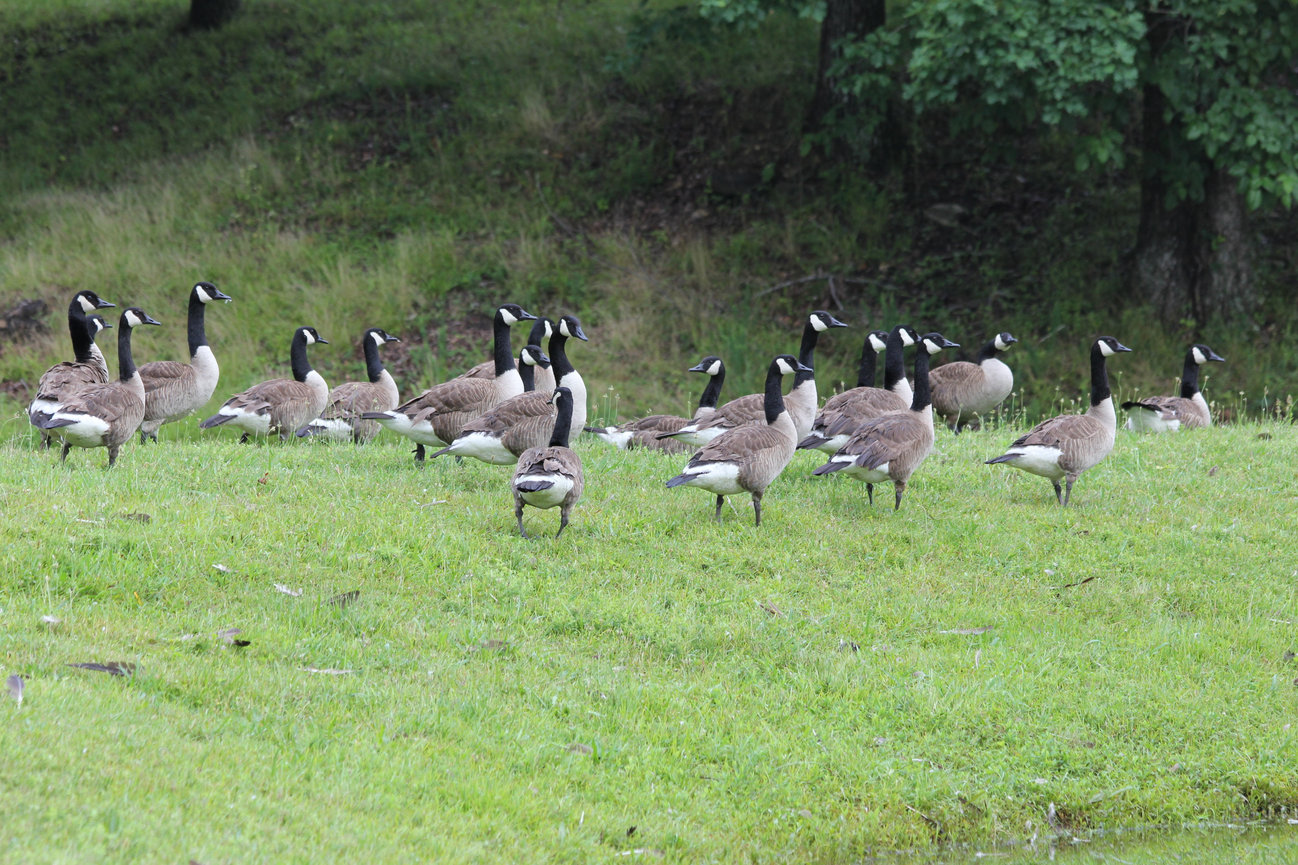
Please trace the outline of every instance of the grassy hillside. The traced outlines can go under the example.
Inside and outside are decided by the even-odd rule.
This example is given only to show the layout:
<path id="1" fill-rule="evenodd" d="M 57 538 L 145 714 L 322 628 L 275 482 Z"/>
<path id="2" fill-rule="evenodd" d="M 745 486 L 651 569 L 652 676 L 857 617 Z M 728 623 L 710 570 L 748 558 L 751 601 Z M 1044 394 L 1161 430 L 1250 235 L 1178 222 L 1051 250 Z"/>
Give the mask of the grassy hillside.
<path id="1" fill-rule="evenodd" d="M 371 447 L 237 446 L 232 438 L 126 448 L 116 470 L 103 472 L 104 452 L 75 451 L 66 469 L 21 441 L 0 447 L 0 674 L 26 677 L 22 707 L 0 697 L 0 793 L 6 861 L 318 862 L 328 860 L 591 861 L 627 853 L 673 861 L 855 861 L 887 849 L 1015 843 L 1106 828 L 1277 818 L 1298 808 L 1295 729 L 1293 485 L 1296 444 L 1289 425 L 1244 425 L 1170 437 L 1120 436 L 1114 456 L 1081 479 L 1071 509 L 1058 509 L 1047 481 L 982 463 L 1015 435 L 1011 429 L 939 438 L 939 449 L 915 477 L 901 511 L 867 506 L 861 483 L 808 476 L 820 460 L 804 452 L 766 494 L 762 528 L 740 498 L 713 524 L 710 495 L 662 486 L 683 461 L 581 444 L 588 489 L 560 543 L 555 512 L 526 512 L 532 543 L 517 537 L 503 468 L 442 460 L 416 471 L 406 448 L 383 436 Z M 129 679 L 72 668 L 77 662 L 136 664 Z"/>
<path id="2" fill-rule="evenodd" d="M 705 352 L 725 355 L 736 393 L 755 390 L 771 353 L 792 348 L 805 311 L 828 306 L 858 328 L 825 341 L 819 356 L 822 381 L 850 381 L 864 330 L 904 319 L 942 331 L 972 351 L 993 332 L 1008 328 L 1023 340 L 1013 356 L 1021 385 L 1015 401 L 1030 417 L 1084 392 L 1086 343 L 1096 332 L 1112 332 L 1139 352 L 1122 364 L 1120 387 L 1145 393 L 1171 390 L 1189 329 L 1117 309 L 1119 258 L 1134 226 L 1136 201 L 1126 177 L 1095 189 L 1074 189 L 1052 166 L 1048 145 L 1014 173 L 955 156 L 954 143 L 925 152 L 921 175 L 882 183 L 801 157 L 799 127 L 813 72 L 816 34 L 808 22 L 777 20 L 765 31 L 695 40 L 654 39 L 633 55 L 626 46 L 641 6 L 634 2 L 297 3 L 249 0 L 233 24 L 215 33 L 183 33 L 183 3 L 129 2 L 8 3 L 0 13 L 0 34 L 13 49 L 0 62 L 7 123 L 0 133 L 0 312 L 29 297 L 46 301 L 45 333 L 7 333 L 0 350 L 5 412 L 12 415 L 43 368 L 69 354 L 62 312 L 72 291 L 88 285 L 118 303 L 140 304 L 169 327 L 138 347 L 142 359 L 184 356 L 183 297 L 194 279 L 212 279 L 237 300 L 208 319 L 224 377 L 219 396 L 286 369 L 287 340 L 296 324 L 312 323 L 336 344 L 316 359 L 330 380 L 360 374 L 355 342 L 363 326 L 380 325 L 405 338 L 396 366 L 404 388 L 416 389 L 485 356 L 490 305 L 509 298 L 542 313 L 577 312 L 593 342 L 577 361 L 611 413 L 685 408 L 695 383 L 680 373 Z M 1213 370 L 1206 389 L 1217 402 L 1256 414 L 1290 392 L 1295 366 L 1284 346 L 1293 329 L 1279 275 L 1292 271 L 1292 221 L 1268 217 L 1259 223 L 1269 240 L 1259 271 L 1279 299 L 1257 329 L 1209 328 L 1204 336 L 1231 364 Z M 967 212 L 954 227 L 931 218 L 931 205 L 958 202 Z M 799 279 L 821 271 L 848 277 L 835 285 Z"/>

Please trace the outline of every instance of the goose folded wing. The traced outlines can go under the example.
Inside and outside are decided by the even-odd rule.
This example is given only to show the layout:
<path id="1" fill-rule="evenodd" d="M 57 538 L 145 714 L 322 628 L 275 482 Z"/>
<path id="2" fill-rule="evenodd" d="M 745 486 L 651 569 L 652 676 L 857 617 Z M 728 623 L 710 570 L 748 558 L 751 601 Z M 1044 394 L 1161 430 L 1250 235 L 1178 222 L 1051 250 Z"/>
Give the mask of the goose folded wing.
<path id="1" fill-rule="evenodd" d="M 755 424 L 737 429 L 734 434 L 720 436 L 699 450 L 690 460 L 688 466 L 693 467 L 710 463 L 725 462 L 741 462 L 750 458 L 753 452 L 770 448 L 782 448 L 789 447 L 788 440 L 778 431 L 768 426 Z"/>
<path id="2" fill-rule="evenodd" d="M 65 361 L 51 367 L 41 378 L 38 385 L 37 399 L 57 399 L 59 396 L 89 385 L 108 383 L 108 376 L 106 371 L 88 364 Z"/>
<path id="3" fill-rule="evenodd" d="M 155 361 L 143 365 L 139 369 L 144 386 L 146 398 L 164 399 L 174 391 L 183 388 L 193 368 L 189 365 L 174 361 Z"/>

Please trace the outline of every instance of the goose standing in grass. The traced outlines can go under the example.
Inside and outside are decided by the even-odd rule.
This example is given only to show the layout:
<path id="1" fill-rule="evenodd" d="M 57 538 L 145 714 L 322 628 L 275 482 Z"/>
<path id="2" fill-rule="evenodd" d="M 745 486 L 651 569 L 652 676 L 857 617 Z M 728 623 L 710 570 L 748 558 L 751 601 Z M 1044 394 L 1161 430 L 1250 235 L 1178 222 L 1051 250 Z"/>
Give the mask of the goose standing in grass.
<path id="1" fill-rule="evenodd" d="M 820 334 L 828 329 L 848 326 L 823 309 L 811 312 L 804 328 L 798 359 L 799 365 L 793 386 L 785 398 L 798 440 L 809 434 L 819 404 L 814 368 L 814 353 Z M 702 446 L 724 432 L 745 424 L 759 424 L 763 421 L 765 398 L 762 393 L 744 395 L 723 405 L 711 415 L 691 422 L 674 432 L 659 433 L 660 438 L 675 438 L 690 445 Z"/>
<path id="2" fill-rule="evenodd" d="M 525 392 L 502 402 L 465 424 L 459 436 L 448 446 L 432 454 L 432 458 L 447 454 L 463 457 L 471 457 L 494 465 L 513 465 L 524 451 L 544 445 L 552 434 L 556 410 L 552 399 L 553 391 L 545 392 L 534 389 L 534 369 L 560 366 L 559 384 L 564 387 L 565 377 L 574 373 L 559 343 L 559 360 L 557 365 L 535 345 L 526 346 L 520 354 L 518 367 L 524 379 Z"/>
<path id="3" fill-rule="evenodd" d="M 1118 353 L 1132 351 L 1112 337 L 1105 336 L 1096 339 L 1091 348 L 1091 384 L 1090 407 L 1083 415 L 1060 415 L 1042 422 L 1012 444 L 1005 454 L 986 461 L 990 464 L 1004 463 L 1051 480 L 1059 502 L 1064 506 L 1068 505 L 1073 484 L 1083 472 L 1099 463 L 1112 449 L 1116 433 L 1116 417 L 1107 375 L 1106 359 Z M 1066 480 L 1066 491 L 1061 492 L 1060 479 Z"/>
<path id="4" fill-rule="evenodd" d="M 296 431 L 299 437 L 316 436 L 332 441 L 366 443 L 373 439 L 380 429 L 378 422 L 363 419 L 362 414 L 367 411 L 383 411 L 395 408 L 399 402 L 399 392 L 394 379 L 384 366 L 380 352 L 381 346 L 401 340 L 380 328 L 368 328 L 362 336 L 362 348 L 366 366 L 367 382 L 345 382 L 330 390 L 325 408 L 318 417 Z"/>
<path id="5" fill-rule="evenodd" d="M 792 458 L 797 440 L 797 433 L 781 390 L 782 376 L 806 372 L 807 368 L 791 355 L 779 355 L 772 361 L 768 370 L 764 395 L 764 423 L 742 425 L 723 432 L 694 454 L 683 471 L 666 482 L 668 488 L 684 485 L 700 487 L 716 494 L 716 518 L 719 522 L 724 496 L 746 492 L 751 494 L 755 515 L 755 525 L 760 526 L 762 497 L 769 484 L 782 472 Z"/>
<path id="6" fill-rule="evenodd" d="M 522 515 L 525 504 L 541 509 L 560 507 L 561 518 L 556 540 L 568 525 L 571 509 L 580 498 L 584 488 L 584 474 L 580 458 L 568 445 L 575 403 L 571 391 L 562 384 L 550 395 L 556 414 L 548 446 L 530 448 L 521 454 L 511 482 L 519 531 L 524 538 L 529 537 L 523 528 Z"/>
<path id="7" fill-rule="evenodd" d="M 974 362 L 958 361 L 941 365 L 930 372 L 933 408 L 957 434 L 977 416 L 981 416 L 995 409 L 1013 390 L 1013 372 L 998 356 L 1019 340 L 1007 332 L 1001 332 L 982 346 Z"/>
<path id="8" fill-rule="evenodd" d="M 525 345 L 545 346 L 554 333 L 554 322 L 546 317 L 539 317 L 534 322 Z M 533 368 L 534 389 L 542 393 L 550 394 L 556 386 L 555 375 L 549 366 L 543 367 L 538 365 Z M 473 378 L 492 379 L 495 375 L 495 367 L 494 360 L 489 360 L 480 363 L 463 373 L 460 378 Z M 520 373 L 524 372 L 520 366 Z"/>
<path id="9" fill-rule="evenodd" d="M 40 427 L 47 430 L 58 429 L 64 440 L 60 461 L 65 461 L 71 447 L 91 448 L 107 447 L 110 467 L 114 465 L 121 445 L 135 433 L 144 415 L 145 405 L 144 387 L 132 356 L 131 335 L 136 326 L 161 324 L 136 306 L 123 311 L 119 320 L 118 349 L 119 377 L 117 381 L 86 386 L 67 399 L 49 416 L 41 419 Z"/>
<path id="10" fill-rule="evenodd" d="M 1161 432 L 1176 431 L 1183 428 L 1198 428 L 1212 426 L 1212 420 L 1209 407 L 1199 388 L 1199 371 L 1202 364 L 1208 362 L 1225 362 L 1223 358 L 1205 344 L 1194 344 L 1187 352 L 1184 363 L 1179 396 L 1157 396 L 1122 403 L 1122 408 L 1129 412 L 1125 427 L 1130 430 L 1145 432 Z"/>
<path id="11" fill-rule="evenodd" d="M 203 429 L 229 424 L 244 430 L 239 442 L 247 442 L 252 435 L 266 436 L 276 434 L 282 442 L 304 424 L 319 415 L 326 403 L 329 388 L 322 376 L 311 367 L 306 347 L 316 344 L 329 344 L 313 327 L 298 327 L 291 342 L 290 356 L 294 379 L 273 379 L 258 384 L 232 397 L 224 403 L 217 413 L 204 420 L 199 427 Z"/>
<path id="12" fill-rule="evenodd" d="M 932 356 L 943 349 L 959 346 L 938 333 L 932 332 L 921 336 L 915 358 L 915 381 L 912 402 L 908 411 L 894 412 L 864 421 L 843 447 L 825 464 L 815 470 L 813 476 L 842 471 L 847 477 L 866 482 L 869 502 L 873 504 L 873 484 L 891 480 L 895 489 L 894 510 L 898 510 L 910 476 L 928 456 L 934 445 L 934 430 L 929 368 Z"/>
<path id="13" fill-rule="evenodd" d="M 157 442 L 157 431 L 164 424 L 179 420 L 205 405 L 212 397 L 219 381 L 219 366 L 206 338 L 205 325 L 205 311 L 207 304 L 215 300 L 228 302 L 232 299 L 209 282 L 197 282 L 190 291 L 188 304 L 187 337 L 191 361 L 187 364 L 174 361 L 155 361 L 144 364 L 138 369 L 145 388 L 145 415 L 140 427 L 140 440 L 143 445 L 147 438 Z"/>
<path id="14" fill-rule="evenodd" d="M 857 386 L 830 398 L 815 418 L 810 432 L 799 441 L 798 449 L 816 449 L 831 455 L 838 452 L 864 421 L 894 411 L 902 411 L 909 407 L 913 399 L 913 391 L 905 376 L 904 349 L 917 343 L 919 335 L 911 326 L 899 325 L 883 336 L 885 357 L 884 388 L 873 387 L 874 363 L 868 363 L 872 352 L 877 354 L 878 331 L 872 332 L 863 351 Z"/>
<path id="15" fill-rule="evenodd" d="M 40 429 L 38 421 L 48 417 L 65 398 L 84 386 L 107 383 L 110 378 L 105 358 L 94 341 L 102 326 L 111 327 L 99 316 L 97 324 L 88 318 L 95 310 L 116 307 L 113 303 L 103 300 L 91 289 L 76 292 L 69 304 L 67 320 L 75 360 L 58 363 L 46 370 L 39 380 L 35 396 L 28 409 L 30 423 Z M 50 447 L 50 432 L 41 429 L 41 448 Z"/>
<path id="16" fill-rule="evenodd" d="M 493 362 L 496 376 L 489 379 L 460 377 L 438 384 L 391 410 L 366 412 L 361 415 L 363 419 L 376 421 L 387 430 L 405 436 L 416 443 L 415 460 L 419 465 L 425 460 L 425 446 L 443 447 L 454 441 L 466 423 L 496 405 L 523 392 L 522 379 L 513 359 L 509 328 L 518 321 L 537 319 L 516 304 L 508 303 L 497 308 L 493 317 Z"/>
<path id="17" fill-rule="evenodd" d="M 652 415 L 622 424 L 603 427 L 586 426 L 586 430 L 619 449 L 647 448 L 668 453 L 684 453 L 691 450 L 691 446 L 672 438 L 665 438 L 665 434 L 674 433 L 693 420 L 705 418 L 715 412 L 720 393 L 725 377 L 725 367 L 721 358 L 709 355 L 687 371 L 705 373 L 709 378 L 691 419 L 666 414 Z"/>

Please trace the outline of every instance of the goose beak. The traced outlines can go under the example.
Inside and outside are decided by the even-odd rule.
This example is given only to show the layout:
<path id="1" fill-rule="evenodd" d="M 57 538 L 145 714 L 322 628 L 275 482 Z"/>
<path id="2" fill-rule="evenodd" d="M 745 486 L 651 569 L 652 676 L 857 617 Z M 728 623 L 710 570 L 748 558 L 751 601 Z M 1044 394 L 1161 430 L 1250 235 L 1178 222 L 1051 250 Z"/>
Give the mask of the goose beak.
<path id="1" fill-rule="evenodd" d="M 1016 343 L 1020 340 L 1007 333 L 1002 335 L 1002 342 L 1008 345 Z"/>
<path id="2" fill-rule="evenodd" d="M 538 316 L 532 314 L 527 312 L 520 309 L 518 316 L 519 320 L 538 320 Z"/>
<path id="3" fill-rule="evenodd" d="M 221 291 L 213 287 L 212 298 L 218 300 L 224 300 L 227 304 L 233 299 Z"/>
<path id="4" fill-rule="evenodd" d="M 941 348 L 951 348 L 960 347 L 960 344 L 954 342 L 950 340 L 943 337 Z"/>
<path id="5" fill-rule="evenodd" d="M 811 367 L 803 364 L 799 361 L 794 368 L 795 372 L 814 372 L 814 369 Z"/>
<path id="6" fill-rule="evenodd" d="M 110 302 L 100 298 L 95 307 L 101 309 L 106 308 L 115 308 L 116 304 Z"/>
<path id="7" fill-rule="evenodd" d="M 1130 352 L 1134 350 L 1120 343 L 1116 344 L 1116 351 L 1126 352 Z"/>
<path id="8" fill-rule="evenodd" d="M 100 326 L 104 329 L 109 329 L 115 326 L 111 323 L 104 320 Z"/>
<path id="9" fill-rule="evenodd" d="M 829 319 L 829 323 L 831 327 L 849 327 L 849 325 L 837 319 L 830 315 Z"/>
<path id="10" fill-rule="evenodd" d="M 322 337 L 317 336 L 316 342 L 320 344 L 329 344 L 328 340 Z"/>
<path id="11" fill-rule="evenodd" d="M 687 369 L 687 371 L 700 372 L 707 372 L 708 368 L 710 364 L 706 365 L 702 362 L 701 362 Z"/>
<path id="12" fill-rule="evenodd" d="M 1210 350 L 1207 360 L 1217 362 L 1225 362 L 1225 359 L 1214 352 Z"/>
<path id="13" fill-rule="evenodd" d="M 537 357 L 537 361 L 536 365 L 540 366 L 543 368 L 548 368 L 551 364 L 550 358 L 543 352 L 538 352 L 536 356 Z"/>
<path id="14" fill-rule="evenodd" d="M 385 335 L 385 342 L 401 342 L 400 338 L 389 334 Z"/>
<path id="15" fill-rule="evenodd" d="M 576 327 L 573 335 L 577 338 L 583 341 L 589 341 L 579 323 Z"/>
<path id="16" fill-rule="evenodd" d="M 142 323 L 148 325 L 153 325 L 160 326 L 161 322 L 153 318 L 145 312 L 143 315 Z"/>

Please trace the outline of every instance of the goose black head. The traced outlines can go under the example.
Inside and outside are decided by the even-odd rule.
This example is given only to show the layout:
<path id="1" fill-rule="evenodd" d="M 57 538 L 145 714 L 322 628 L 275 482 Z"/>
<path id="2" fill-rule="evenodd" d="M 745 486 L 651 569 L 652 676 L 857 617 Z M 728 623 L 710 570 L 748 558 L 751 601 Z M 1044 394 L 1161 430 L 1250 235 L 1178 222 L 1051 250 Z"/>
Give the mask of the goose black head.
<path id="1" fill-rule="evenodd" d="M 119 323 L 122 327 L 131 328 L 142 325 L 160 325 L 161 323 L 150 316 L 141 309 L 137 307 L 130 307 L 122 312 Z"/>
<path id="2" fill-rule="evenodd" d="M 589 341 L 582 329 L 580 322 L 575 315 L 563 315 L 558 322 L 558 332 L 567 337 L 573 338 L 574 337 L 584 341 Z"/>
<path id="3" fill-rule="evenodd" d="M 1133 350 L 1123 345 L 1117 340 L 1110 336 L 1102 336 L 1096 340 L 1095 345 L 1103 356 L 1110 357 L 1120 352 L 1129 352 Z"/>
<path id="4" fill-rule="evenodd" d="M 318 332 L 314 327 L 305 326 L 299 328 L 297 332 L 304 340 L 307 345 L 318 343 L 327 345 L 329 341 L 320 336 Z"/>
<path id="5" fill-rule="evenodd" d="M 1001 332 L 995 338 L 993 342 L 995 347 L 999 351 L 1006 351 L 1010 346 L 1019 341 L 1008 332 Z"/>
<path id="6" fill-rule="evenodd" d="M 550 358 L 544 353 L 539 345 L 529 344 L 520 351 L 520 361 L 530 366 L 538 366 L 542 368 L 549 368 L 551 364 Z"/>
<path id="7" fill-rule="evenodd" d="M 706 356 L 699 363 L 687 370 L 690 371 L 705 373 L 711 376 L 715 376 L 721 373 L 724 367 L 722 359 L 716 356 Z"/>
<path id="8" fill-rule="evenodd" d="M 380 328 L 369 328 L 365 333 L 365 337 L 373 340 L 376 345 L 381 346 L 390 342 L 401 342 L 399 338 L 388 333 Z"/>
<path id="9" fill-rule="evenodd" d="M 201 303 L 206 304 L 216 300 L 223 300 L 228 303 L 233 299 L 222 292 L 214 285 L 208 282 L 204 282 L 200 281 L 194 285 L 192 292 L 193 296 L 198 299 Z"/>
<path id="10" fill-rule="evenodd" d="M 782 375 L 799 372 L 810 372 L 812 369 L 800 363 L 796 357 L 792 355 L 780 355 L 772 360 L 772 368 L 778 369 Z"/>
<path id="11" fill-rule="evenodd" d="M 873 330 L 867 336 L 869 343 L 876 354 L 883 353 L 886 349 L 886 343 L 888 335 L 887 331 L 877 330 Z"/>
<path id="12" fill-rule="evenodd" d="M 91 339 L 93 342 L 100 331 L 114 327 L 102 315 L 92 315 L 87 318 L 87 328 Z"/>
<path id="13" fill-rule="evenodd" d="M 821 310 L 816 310 L 811 313 L 809 317 L 809 322 L 814 329 L 819 332 L 823 332 L 834 327 L 848 327 L 847 324 L 837 319 L 827 311 Z"/>
<path id="14" fill-rule="evenodd" d="M 500 306 L 495 314 L 507 324 L 511 325 L 519 321 L 526 320 L 534 320 L 538 317 L 523 310 L 521 306 L 511 303 L 507 303 Z"/>
<path id="15" fill-rule="evenodd" d="M 1194 344 L 1191 349 L 1191 353 L 1194 359 L 1195 363 L 1201 365 L 1206 362 L 1225 362 L 1224 358 L 1218 355 L 1208 346 L 1204 344 Z"/>
<path id="16" fill-rule="evenodd" d="M 935 332 L 930 332 L 923 335 L 920 341 L 928 355 L 933 355 L 945 348 L 952 348 L 959 347 L 958 343 L 953 342 L 946 338 L 942 334 Z"/>
<path id="17" fill-rule="evenodd" d="M 79 305 L 84 313 L 88 314 L 97 309 L 114 308 L 116 305 L 101 298 L 92 290 L 80 290 L 74 297 L 74 302 Z"/>

